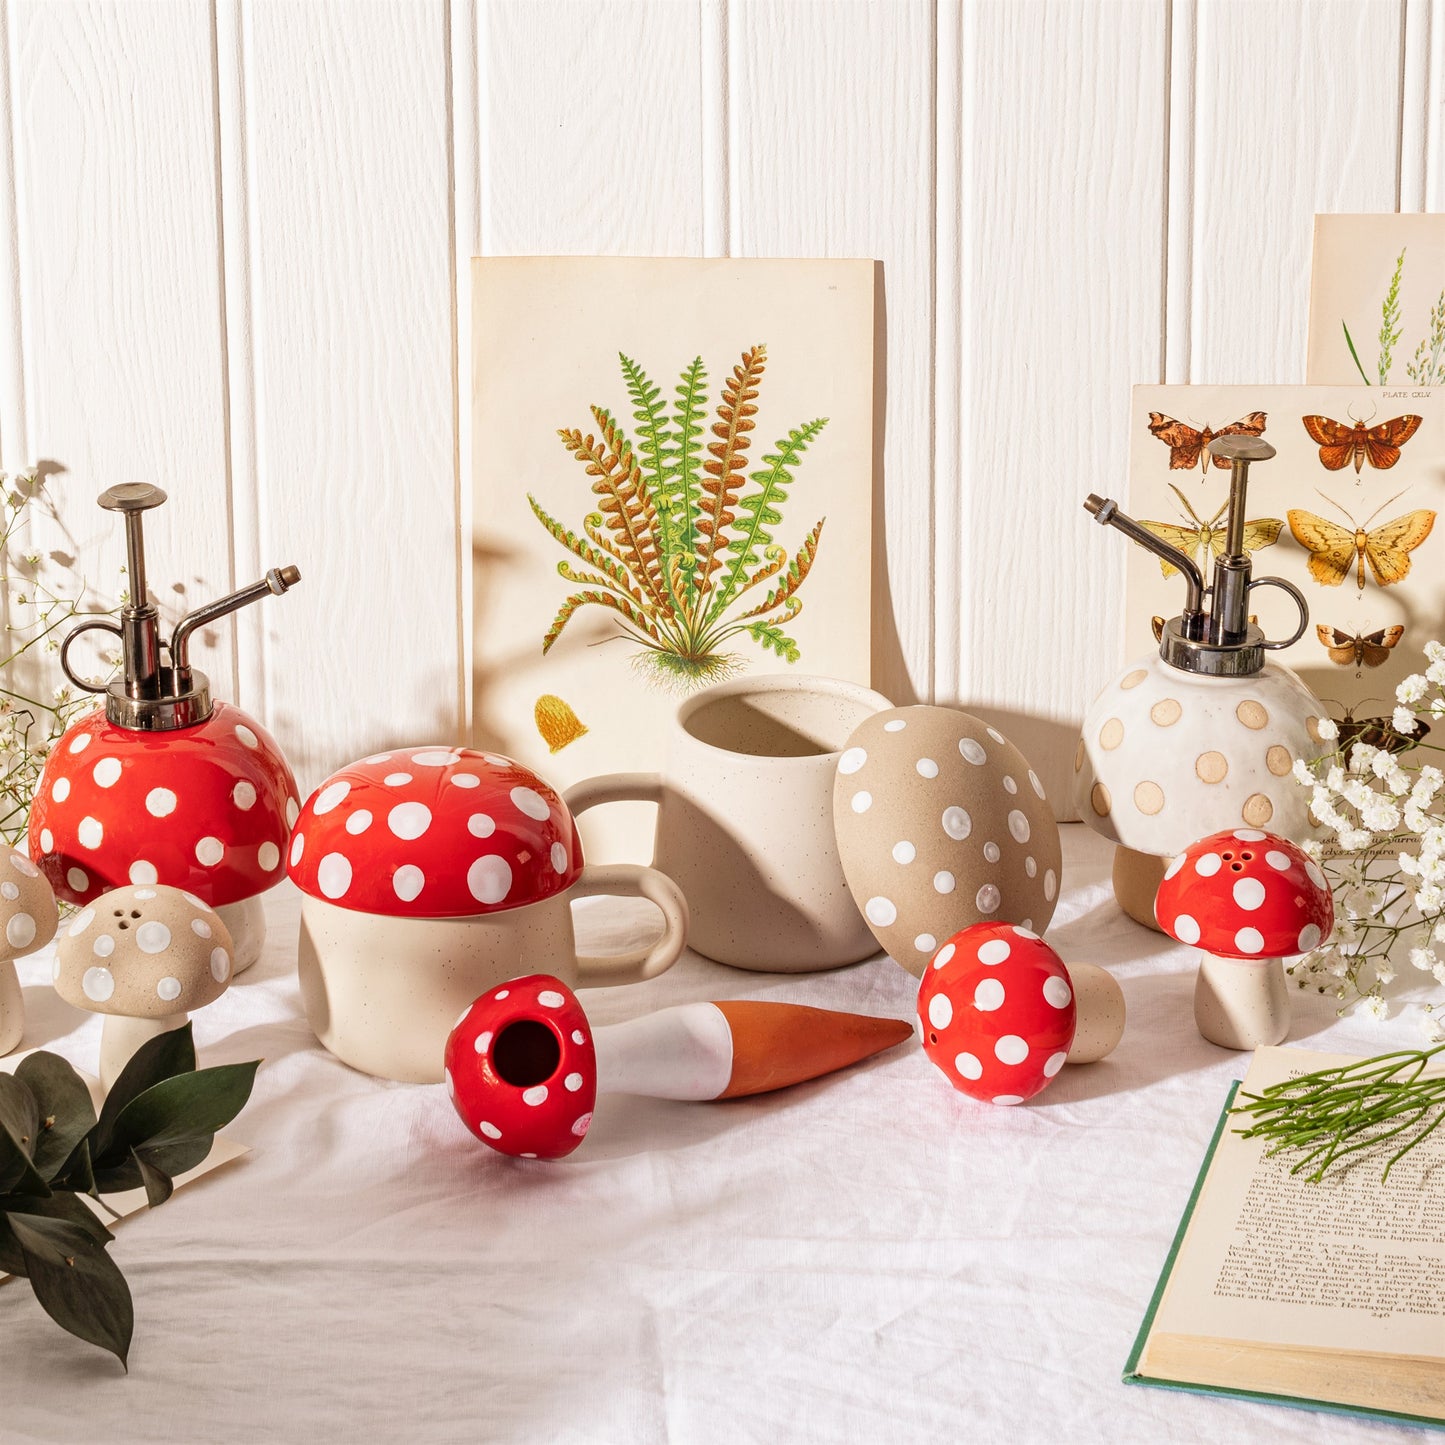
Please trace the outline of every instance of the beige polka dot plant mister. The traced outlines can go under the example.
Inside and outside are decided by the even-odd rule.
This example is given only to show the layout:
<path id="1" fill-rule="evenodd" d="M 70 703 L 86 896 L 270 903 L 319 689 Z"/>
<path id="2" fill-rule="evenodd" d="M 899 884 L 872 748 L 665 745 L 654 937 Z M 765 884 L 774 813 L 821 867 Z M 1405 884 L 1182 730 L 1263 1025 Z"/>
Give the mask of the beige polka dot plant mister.
<path id="1" fill-rule="evenodd" d="M 1299 843 L 1312 836 L 1307 794 L 1291 777 L 1294 758 L 1314 759 L 1323 751 L 1323 706 L 1290 668 L 1268 659 L 1268 652 L 1291 646 L 1308 626 L 1307 602 L 1297 588 L 1280 578 L 1252 578 L 1250 556 L 1242 542 L 1249 464 L 1272 457 L 1275 449 L 1258 437 L 1224 436 L 1211 443 L 1214 460 L 1231 469 L 1227 538 L 1209 586 L 1194 560 L 1146 530 L 1110 500 L 1091 495 L 1085 505 L 1099 523 L 1112 526 L 1178 570 L 1187 589 L 1183 611 L 1162 626 L 1158 653 L 1131 664 L 1098 695 L 1086 716 L 1074 761 L 1076 803 L 1085 822 L 1117 845 L 1113 870 L 1114 893 L 1127 915 L 1156 930 L 1154 899 L 1170 861 L 1205 836 L 1233 827 L 1260 830 Z M 1299 625 L 1291 636 L 1270 640 L 1250 618 L 1252 590 L 1263 586 L 1281 589 L 1298 605 Z"/>

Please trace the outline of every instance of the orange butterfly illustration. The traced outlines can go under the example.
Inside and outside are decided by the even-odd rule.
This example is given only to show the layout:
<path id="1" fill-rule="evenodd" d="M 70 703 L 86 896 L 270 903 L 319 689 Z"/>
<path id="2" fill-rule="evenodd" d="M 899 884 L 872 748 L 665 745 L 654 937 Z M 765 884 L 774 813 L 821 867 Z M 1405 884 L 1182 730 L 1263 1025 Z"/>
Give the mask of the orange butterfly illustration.
<path id="1" fill-rule="evenodd" d="M 1350 634 L 1338 628 L 1324 624 L 1316 624 L 1317 639 L 1327 651 L 1331 661 L 1337 665 L 1376 668 L 1388 661 L 1391 651 L 1403 637 L 1405 630 L 1402 625 L 1395 625 L 1366 634 Z"/>
<path id="2" fill-rule="evenodd" d="M 1357 573 L 1357 587 L 1363 592 L 1366 582 L 1366 561 L 1380 587 L 1399 583 L 1412 568 L 1409 553 L 1419 547 L 1430 534 L 1436 515 L 1434 511 L 1421 509 L 1403 515 L 1369 531 L 1369 525 L 1376 515 L 1405 493 L 1401 492 L 1386 501 L 1360 526 L 1340 504 L 1326 497 L 1351 523 L 1353 531 L 1306 511 L 1291 508 L 1286 515 L 1294 538 L 1310 553 L 1307 564 L 1311 576 L 1323 586 L 1340 586 L 1353 568 Z"/>
<path id="3" fill-rule="evenodd" d="M 1149 412 L 1150 433 L 1170 447 L 1170 469 L 1190 469 L 1198 465 L 1204 473 L 1208 471 L 1212 460 L 1208 448 L 1215 438 L 1227 435 L 1260 436 L 1266 428 L 1267 417 L 1265 412 L 1253 412 L 1231 424 L 1215 430 L 1207 426 L 1198 429 L 1158 412 Z"/>
<path id="4" fill-rule="evenodd" d="M 1399 459 L 1401 446 L 1412 437 L 1421 424 L 1422 416 L 1415 414 L 1405 414 L 1371 427 L 1353 418 L 1348 424 L 1320 415 L 1306 415 L 1301 419 L 1307 432 L 1318 445 L 1321 464 L 1332 472 L 1344 469 L 1353 458 L 1355 473 L 1361 473 L 1365 460 L 1374 468 L 1383 470 L 1393 467 Z"/>

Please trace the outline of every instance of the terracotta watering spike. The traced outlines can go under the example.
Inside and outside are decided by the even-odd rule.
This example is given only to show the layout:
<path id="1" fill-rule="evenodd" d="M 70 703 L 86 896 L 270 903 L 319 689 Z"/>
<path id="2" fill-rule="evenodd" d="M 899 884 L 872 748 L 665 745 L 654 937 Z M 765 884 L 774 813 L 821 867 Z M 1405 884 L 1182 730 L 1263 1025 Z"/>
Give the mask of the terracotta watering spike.
<path id="1" fill-rule="evenodd" d="M 453 1028 L 446 1048 L 446 1078 L 457 1113 L 480 1140 L 499 1152 L 526 1158 L 558 1159 L 575 1149 L 587 1132 L 598 1093 L 627 1093 L 681 1100 L 708 1101 L 773 1091 L 842 1069 L 904 1041 L 914 1031 L 908 1022 L 776 1002 L 726 1001 L 680 1005 L 619 1024 L 592 1029 L 576 996 L 558 978 L 537 974 L 503 983 L 479 997 Z"/>

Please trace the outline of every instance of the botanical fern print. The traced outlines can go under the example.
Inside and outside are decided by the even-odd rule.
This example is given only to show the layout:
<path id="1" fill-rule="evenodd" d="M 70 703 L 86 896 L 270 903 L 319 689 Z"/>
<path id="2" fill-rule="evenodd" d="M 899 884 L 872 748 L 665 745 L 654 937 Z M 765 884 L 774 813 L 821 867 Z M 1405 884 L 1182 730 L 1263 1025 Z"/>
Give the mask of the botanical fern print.
<path id="1" fill-rule="evenodd" d="M 791 555 L 776 538 L 803 455 L 828 423 L 823 417 L 792 427 L 756 460 L 762 464 L 749 471 L 767 348 L 761 343 L 744 351 L 725 379 L 708 425 L 707 375 L 701 356 L 684 367 L 671 402 L 634 359 L 620 354 L 621 372 L 631 407 L 635 443 L 608 409 L 590 407 L 594 429 L 560 428 L 561 443 L 583 467 L 597 504 L 574 532 L 548 513 L 531 493 L 527 498 L 538 520 L 570 556 L 557 563 L 559 575 L 578 588 L 565 598 L 542 641 L 545 655 L 573 616 L 586 605 L 609 610 L 620 632 L 640 645 L 636 660 L 657 682 L 686 690 L 720 679 L 740 664 L 726 644 L 742 635 L 791 664 L 799 659 L 799 645 L 785 630 L 803 609 L 798 593 L 815 561 L 825 518 L 804 535 Z"/>

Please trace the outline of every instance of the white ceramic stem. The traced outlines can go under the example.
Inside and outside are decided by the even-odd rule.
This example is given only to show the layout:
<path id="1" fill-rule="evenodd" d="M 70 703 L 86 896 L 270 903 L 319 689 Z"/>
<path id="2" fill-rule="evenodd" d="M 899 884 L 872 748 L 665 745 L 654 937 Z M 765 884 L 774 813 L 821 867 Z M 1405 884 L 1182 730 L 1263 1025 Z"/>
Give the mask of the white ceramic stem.
<path id="1" fill-rule="evenodd" d="M 598 1067 L 598 1092 L 633 1094 L 680 1100 L 711 1100 L 721 1095 L 731 1082 L 733 1059 L 732 1031 L 720 1010 L 711 1003 L 701 1002 L 672 1007 L 618 1024 L 595 1028 L 593 1035 Z"/>
<path id="2" fill-rule="evenodd" d="M 259 958 L 265 939 L 265 917 L 261 894 L 251 898 L 218 907 L 216 911 L 226 925 L 233 942 L 232 977 L 251 967 Z"/>
<path id="3" fill-rule="evenodd" d="M 134 1054 L 144 1043 L 166 1032 L 180 1028 L 187 1022 L 188 1016 L 185 1012 L 156 1019 L 144 1018 L 132 1018 L 121 1015 L 105 1015 L 100 1048 L 99 1075 L 104 1089 L 108 1092 Z"/>
<path id="4" fill-rule="evenodd" d="M 1163 933 L 1154 915 L 1155 898 L 1169 860 L 1119 845 L 1115 849 L 1112 871 L 1113 890 L 1118 903 L 1128 917 L 1153 931 Z"/>
<path id="5" fill-rule="evenodd" d="M 1238 960 L 1202 955 L 1197 977 L 1194 1005 L 1197 1026 L 1203 1038 L 1222 1047 L 1239 1050 L 1283 1043 L 1289 1032 L 1290 1006 L 1286 973 L 1281 959 Z"/>
<path id="6" fill-rule="evenodd" d="M 0 1057 L 15 1050 L 21 1041 L 24 1029 L 24 1010 L 23 999 L 14 962 L 0 960 Z"/>

